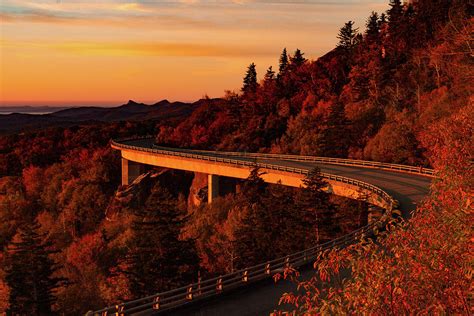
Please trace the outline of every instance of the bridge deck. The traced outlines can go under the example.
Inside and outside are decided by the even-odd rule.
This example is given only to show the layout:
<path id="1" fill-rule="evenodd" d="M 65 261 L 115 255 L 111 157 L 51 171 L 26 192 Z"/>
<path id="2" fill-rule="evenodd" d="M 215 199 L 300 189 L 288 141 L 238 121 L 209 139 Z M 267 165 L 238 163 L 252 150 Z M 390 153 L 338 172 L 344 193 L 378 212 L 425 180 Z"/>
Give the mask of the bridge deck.
<path id="1" fill-rule="evenodd" d="M 400 204 L 400 209 L 407 217 L 411 210 L 415 209 L 417 203 L 428 194 L 430 184 L 432 179 L 426 176 L 364 167 L 327 164 L 303 161 L 296 161 L 284 159 L 254 158 L 234 155 L 230 157 L 222 153 L 176 149 L 177 152 L 196 153 L 213 157 L 221 157 L 250 162 L 266 163 L 280 166 L 300 168 L 309 170 L 317 166 L 325 173 L 339 175 L 363 181 L 377 186 L 398 200 Z M 295 290 L 294 285 L 284 280 L 275 285 L 272 280 L 266 280 L 252 286 L 245 286 L 233 291 L 199 303 L 171 311 L 170 314 L 175 315 L 264 315 L 278 308 L 278 300 L 284 292 Z M 149 139 L 123 142 L 123 144 L 145 148 L 153 148 L 153 141 Z M 303 275 L 309 275 L 312 271 L 305 271 Z M 150 315 L 149 311 L 142 315 Z M 170 147 L 166 150 L 173 151 Z"/>

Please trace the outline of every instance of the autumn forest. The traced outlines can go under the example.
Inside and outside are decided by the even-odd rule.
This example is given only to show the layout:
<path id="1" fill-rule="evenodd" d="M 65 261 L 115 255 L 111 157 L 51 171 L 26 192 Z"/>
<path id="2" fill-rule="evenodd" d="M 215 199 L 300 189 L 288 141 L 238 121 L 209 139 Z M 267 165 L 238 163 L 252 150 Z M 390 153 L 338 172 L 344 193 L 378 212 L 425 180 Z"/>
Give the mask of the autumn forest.
<path id="1" fill-rule="evenodd" d="M 304 281 L 297 278 L 298 271 L 292 269 L 277 277 L 289 279 L 303 287 L 304 292 L 286 293 L 279 302 L 299 314 L 369 314 L 373 315 L 426 314 L 472 314 L 472 204 L 474 143 L 473 138 L 473 7 L 466 0 L 419 0 L 404 4 L 398 0 L 390 0 L 388 12 L 369 12 L 365 26 L 349 21 L 340 27 L 337 47 L 315 60 L 306 59 L 303 47 L 293 50 L 283 48 L 278 60 L 279 67 L 260 74 L 250 59 L 248 69 L 242 69 L 243 81 L 241 91 L 226 91 L 222 98 L 202 98 L 188 110 L 167 117 L 53 124 L 0 134 L 0 312 L 9 315 L 78 315 L 110 305 L 178 287 L 274 259 L 344 235 L 367 224 L 370 206 L 364 199 L 354 200 L 329 194 L 324 191 L 326 184 L 316 168 L 306 177 L 304 189 L 263 182 L 259 168 L 254 168 L 248 179 L 234 181 L 235 190 L 207 204 L 207 177 L 196 173 L 152 167 L 130 185 L 121 186 L 121 154 L 110 147 L 110 139 L 152 135 L 157 145 L 192 149 L 289 154 L 358 159 L 433 168 L 436 172 L 429 195 L 407 219 L 396 218 L 377 239 L 368 239 L 346 248 L 329 251 L 314 263 L 314 277 Z M 348 270 L 351 277 L 340 279 Z"/>

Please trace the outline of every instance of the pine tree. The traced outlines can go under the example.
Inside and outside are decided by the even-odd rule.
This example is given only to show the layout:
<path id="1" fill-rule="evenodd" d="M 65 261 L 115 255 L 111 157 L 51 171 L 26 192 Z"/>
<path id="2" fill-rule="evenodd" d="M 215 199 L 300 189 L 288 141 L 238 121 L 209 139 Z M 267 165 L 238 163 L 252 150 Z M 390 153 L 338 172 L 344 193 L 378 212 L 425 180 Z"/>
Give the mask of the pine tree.
<path id="1" fill-rule="evenodd" d="M 380 29 L 382 25 L 386 23 L 387 23 L 387 15 L 384 13 L 383 12 L 380 16 L 379 23 L 379 27 Z"/>
<path id="2" fill-rule="evenodd" d="M 296 50 L 293 57 L 291 59 L 291 63 L 297 67 L 302 65 L 307 60 L 303 57 L 304 53 L 301 52 L 300 49 L 296 49 Z"/>
<path id="3" fill-rule="evenodd" d="M 298 199 L 297 200 L 297 207 L 305 211 L 305 216 L 303 219 L 308 226 L 314 228 L 314 234 L 308 235 L 307 242 L 307 246 L 314 245 L 315 242 L 319 243 L 330 240 L 333 236 L 336 229 L 336 226 L 333 220 L 335 207 L 329 200 L 329 194 L 324 191 L 328 186 L 327 182 L 321 177 L 320 169 L 317 167 L 310 171 L 303 181 L 304 187 L 300 190 Z"/>
<path id="4" fill-rule="evenodd" d="M 349 21 L 341 28 L 337 37 L 339 40 L 338 47 L 348 51 L 351 51 L 354 46 L 355 46 L 356 42 L 356 38 L 358 30 L 358 28 L 353 29 L 354 23 L 353 21 Z"/>
<path id="5" fill-rule="evenodd" d="M 132 227 L 134 235 L 131 247 L 131 251 L 126 258 L 128 269 L 124 272 L 129 275 L 131 291 L 136 298 L 188 284 L 195 280 L 197 274 L 198 260 L 193 240 L 180 240 L 181 231 L 185 223 L 184 213 L 178 208 L 176 198 L 171 195 L 168 190 L 162 187 L 158 183 L 153 188 L 144 208 L 135 211 L 136 218 Z"/>
<path id="6" fill-rule="evenodd" d="M 267 70 L 267 72 L 266 72 L 264 80 L 266 81 L 270 81 L 274 79 L 275 77 L 275 70 L 274 72 L 271 65 Z"/>
<path id="7" fill-rule="evenodd" d="M 285 72 L 287 68 L 289 62 L 286 48 L 284 48 L 280 57 L 279 62 L 279 76 L 282 76 Z"/>
<path id="8" fill-rule="evenodd" d="M 326 121 L 326 128 L 321 133 L 318 145 L 318 151 L 320 155 L 331 157 L 337 157 L 342 158 L 347 157 L 349 145 L 350 142 L 348 136 L 350 133 L 348 129 L 349 123 L 345 116 L 343 104 L 338 103 L 331 106 L 329 115 Z"/>
<path id="9" fill-rule="evenodd" d="M 243 84 L 242 91 L 244 94 L 251 93 L 255 93 L 257 90 L 258 85 L 257 81 L 257 77 L 256 66 L 254 63 L 251 63 L 248 68 L 245 76 L 243 80 Z"/>
<path id="10" fill-rule="evenodd" d="M 250 204 L 255 204 L 261 202 L 261 198 L 265 193 L 266 189 L 268 185 L 261 177 L 264 173 L 262 173 L 258 167 L 254 167 L 251 171 L 242 188 L 242 192 L 246 199 Z"/>
<path id="11" fill-rule="evenodd" d="M 55 294 L 55 290 L 64 283 L 65 279 L 52 276 L 60 267 L 49 257 L 53 253 L 50 243 L 44 241 L 45 235 L 38 232 L 40 225 L 35 219 L 33 222 L 24 223 L 18 230 L 15 240 L 9 246 L 7 252 L 7 266 L 5 279 L 11 289 L 10 296 L 10 307 L 8 312 L 13 315 L 50 315 L 54 314 L 52 307 L 56 300 Z"/>
<path id="12" fill-rule="evenodd" d="M 258 168 L 254 168 L 245 182 L 242 188 L 240 205 L 244 211 L 244 216 L 240 225 L 236 232 L 237 239 L 235 243 L 236 251 L 238 255 L 235 263 L 237 268 L 243 268 L 247 266 L 256 264 L 271 259 L 273 255 L 272 246 L 270 219 L 270 210 L 265 203 L 266 197 L 266 191 L 267 185 L 261 177 L 262 174 Z"/>
<path id="13" fill-rule="evenodd" d="M 403 15 L 403 6 L 400 0 L 390 0 L 389 4 L 390 8 L 387 12 L 388 13 L 389 29 L 390 34 L 395 35 L 399 30 Z"/>
<path id="14" fill-rule="evenodd" d="M 380 29 L 379 17 L 377 13 L 376 12 L 372 12 L 366 24 L 366 36 L 367 42 L 371 43 L 375 43 L 378 42 Z"/>
<path id="15" fill-rule="evenodd" d="M 274 257 L 281 257 L 296 251 L 303 250 L 307 244 L 307 237 L 311 235 L 314 231 L 314 226 L 305 221 L 306 217 L 306 210 L 297 207 L 295 200 L 295 191 L 300 189 L 287 187 L 280 184 L 270 186 L 266 197 L 265 204 L 270 212 L 269 215 L 270 220 L 266 224 L 270 226 L 270 238 L 273 242 L 272 249 Z"/>

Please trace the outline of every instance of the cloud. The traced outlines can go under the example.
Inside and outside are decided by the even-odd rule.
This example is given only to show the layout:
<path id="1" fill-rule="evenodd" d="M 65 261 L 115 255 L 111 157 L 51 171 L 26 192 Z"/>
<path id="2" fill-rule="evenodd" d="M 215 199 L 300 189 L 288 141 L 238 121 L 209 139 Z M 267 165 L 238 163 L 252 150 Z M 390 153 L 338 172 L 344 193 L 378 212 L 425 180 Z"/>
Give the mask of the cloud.
<path id="1" fill-rule="evenodd" d="M 93 20 L 98 19 L 102 20 L 115 19 L 139 18 L 146 19 L 166 15 L 202 21 L 205 17 L 217 20 L 226 18 L 231 19 L 235 17 L 231 15 L 224 17 L 218 14 L 222 12 L 240 14 L 266 13 L 271 14 L 275 12 L 302 11 L 308 10 L 308 6 L 311 6 L 311 10 L 315 10 L 315 5 L 323 10 L 337 7 L 343 11 L 351 8 L 368 6 L 372 7 L 386 5 L 386 0 L 338 0 L 334 1 L 310 0 L 191 0 L 165 1 L 138 1 L 104 0 L 97 2 L 90 1 L 56 0 L 31 1 L 21 0 L 3 0 L 0 9 L 0 13 L 11 21 L 34 21 L 55 22 L 59 20 Z M 287 10 L 290 5 L 292 10 Z"/>

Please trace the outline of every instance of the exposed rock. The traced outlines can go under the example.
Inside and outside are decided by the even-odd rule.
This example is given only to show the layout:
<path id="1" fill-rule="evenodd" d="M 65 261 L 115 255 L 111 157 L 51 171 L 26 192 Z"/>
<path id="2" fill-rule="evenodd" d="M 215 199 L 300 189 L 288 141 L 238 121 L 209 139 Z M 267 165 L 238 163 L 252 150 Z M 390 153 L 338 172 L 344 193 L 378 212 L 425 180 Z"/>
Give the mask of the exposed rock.
<path id="1" fill-rule="evenodd" d="M 158 183 L 169 190 L 170 193 L 176 198 L 182 196 L 186 199 L 189 194 L 189 190 L 192 180 L 192 173 L 177 170 L 161 169 L 152 169 L 136 178 L 130 185 L 120 187 L 115 196 L 113 201 L 110 203 L 105 215 L 108 220 L 113 220 L 117 213 L 126 208 L 141 208 L 148 198 L 153 187 Z"/>
<path id="2" fill-rule="evenodd" d="M 207 201 L 207 194 L 208 176 L 207 174 L 199 173 L 194 173 L 194 178 L 191 185 L 188 198 L 188 207 L 199 206 L 203 202 Z"/>

